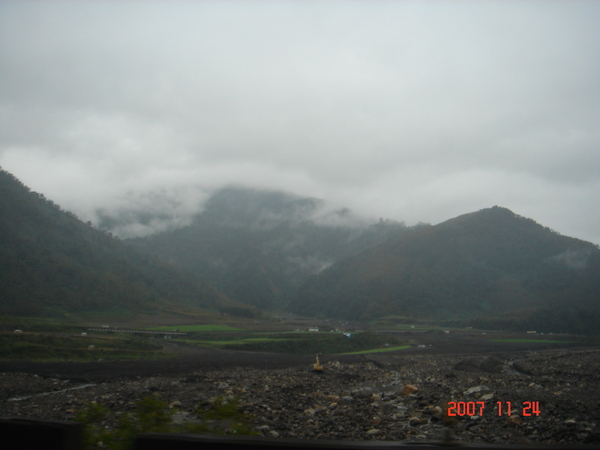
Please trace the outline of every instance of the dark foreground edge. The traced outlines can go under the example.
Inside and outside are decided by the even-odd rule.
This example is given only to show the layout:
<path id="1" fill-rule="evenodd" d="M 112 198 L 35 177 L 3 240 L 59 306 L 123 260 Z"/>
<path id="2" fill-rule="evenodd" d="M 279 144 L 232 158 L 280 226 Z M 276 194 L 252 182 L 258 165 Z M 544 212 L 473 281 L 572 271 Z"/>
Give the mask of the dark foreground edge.
<path id="1" fill-rule="evenodd" d="M 253 437 L 245 437 L 169 434 L 156 433 L 139 435 L 135 438 L 133 450 L 223 450 L 224 448 L 234 450 L 253 450 L 261 448 L 274 449 L 339 450 L 389 450 L 393 449 L 408 450 L 438 449 L 449 448 L 464 449 L 504 449 L 517 450 L 550 449 L 563 449 L 588 450 L 598 447 L 583 445 L 553 446 L 502 444 L 480 444 L 451 442 L 370 441 L 340 441 L 326 440 L 280 439 Z"/>
<path id="2" fill-rule="evenodd" d="M 337 450 L 384 450 L 397 448 L 403 450 L 420 450 L 429 448 L 502 449 L 518 450 L 549 449 L 564 449 L 587 450 L 598 447 L 585 445 L 553 446 L 497 444 L 480 444 L 453 442 L 454 441 L 434 442 L 346 441 L 285 439 L 280 439 L 253 437 L 227 437 L 203 435 L 183 434 L 154 433 L 135 436 L 132 450 L 221 450 L 225 449 L 240 450 L 253 450 L 261 448 L 276 449 Z M 0 418 L 0 435 L 4 442 L 10 442 L 10 450 L 83 450 L 83 425 L 77 422 L 59 421 L 50 421 L 22 418 Z"/>

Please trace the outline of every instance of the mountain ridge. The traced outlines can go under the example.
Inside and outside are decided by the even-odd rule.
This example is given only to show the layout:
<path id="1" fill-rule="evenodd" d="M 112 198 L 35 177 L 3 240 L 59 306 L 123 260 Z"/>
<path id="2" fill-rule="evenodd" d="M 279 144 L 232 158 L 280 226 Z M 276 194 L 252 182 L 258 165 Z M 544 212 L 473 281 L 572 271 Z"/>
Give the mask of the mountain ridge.
<path id="1" fill-rule="evenodd" d="M 560 234 L 506 208 L 496 206 L 454 217 L 438 224 L 408 227 L 403 223 L 388 221 L 370 222 L 344 209 L 328 209 L 323 201 L 284 193 L 232 187 L 216 192 L 189 226 L 147 237 L 123 241 L 78 220 L 76 216 L 29 189 L 8 172 L 0 170 L 0 314 L 59 315 L 73 312 L 114 310 L 144 311 L 165 308 L 189 308 L 232 309 L 252 316 L 257 309 L 285 309 L 301 315 L 368 321 L 384 317 L 402 321 L 421 320 L 504 329 L 541 329 L 554 332 L 600 333 L 600 250 L 597 245 Z"/>
<path id="2" fill-rule="evenodd" d="M 550 311 L 558 324 L 560 315 L 571 308 L 597 316 L 600 309 L 598 298 L 600 291 L 600 252 L 594 244 L 561 235 L 505 208 L 495 207 L 462 215 L 433 226 L 407 234 L 334 265 L 308 280 L 301 288 L 289 307 L 292 312 L 326 317 L 371 319 L 389 315 L 399 315 L 422 319 L 448 319 L 473 320 L 477 318 L 490 325 L 490 318 L 524 309 L 532 311 L 528 316 L 534 316 L 536 311 Z M 587 319 L 590 328 L 598 328 Z"/>
<path id="3" fill-rule="evenodd" d="M 403 223 L 388 221 L 370 222 L 353 214 L 347 209 L 328 209 L 322 200 L 274 191 L 229 187 L 214 193 L 207 203 L 203 212 L 195 217 L 191 225 L 182 228 L 128 241 L 132 245 L 157 257 L 167 260 L 192 273 L 202 273 L 213 285 L 233 299 L 264 309 L 283 309 L 300 284 L 310 275 L 318 272 L 336 261 L 409 230 Z"/>
<path id="4" fill-rule="evenodd" d="M 40 194 L 32 191 L 11 174 L 0 168 L 0 288 L 0 313 L 17 315 L 59 315 L 82 312 L 111 310 L 138 311 L 169 307 L 214 309 L 238 305 L 199 278 L 194 279 L 160 260 L 141 254 L 108 233 L 94 229 Z"/>

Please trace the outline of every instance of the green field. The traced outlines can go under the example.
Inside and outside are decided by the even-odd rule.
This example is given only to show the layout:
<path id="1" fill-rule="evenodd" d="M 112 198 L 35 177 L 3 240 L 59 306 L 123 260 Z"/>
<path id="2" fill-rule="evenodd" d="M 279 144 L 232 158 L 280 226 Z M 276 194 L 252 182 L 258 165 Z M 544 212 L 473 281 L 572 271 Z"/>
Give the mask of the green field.
<path id="1" fill-rule="evenodd" d="M 191 333 L 183 339 L 177 339 L 187 344 L 202 347 L 247 351 L 301 354 L 336 354 L 356 352 L 363 352 L 392 351 L 396 349 L 406 348 L 405 342 L 397 338 L 376 333 L 354 333 L 350 338 L 341 333 L 320 333 L 302 332 L 264 333 L 254 332 L 216 333 Z"/>
<path id="2" fill-rule="evenodd" d="M 223 348 L 231 346 L 244 346 L 249 344 L 264 343 L 271 343 L 276 342 L 287 341 L 287 339 L 259 338 L 247 338 L 245 339 L 221 340 L 196 340 L 186 339 L 182 341 L 188 342 L 187 343 L 202 347 L 217 348 Z"/>
<path id="3" fill-rule="evenodd" d="M 169 341 L 202 348 L 311 355 L 318 354 L 341 354 L 387 352 L 407 348 L 406 342 L 400 338 L 382 334 L 365 332 L 354 333 L 349 337 L 340 332 L 310 332 L 292 331 L 292 327 L 277 323 L 278 330 L 270 322 L 250 320 L 221 324 L 204 319 L 195 324 L 185 320 L 161 326 L 160 322 L 151 323 L 148 317 L 143 321 L 119 324 L 123 328 L 165 332 L 176 331 L 188 333 L 183 337 L 170 336 Z M 72 319 L 64 320 L 0 316 L 0 323 L 10 324 L 10 330 L 0 334 L 0 360 L 71 361 L 123 360 L 134 359 L 153 359 L 169 357 L 169 352 L 163 351 L 162 338 L 115 332 L 108 333 L 90 332 L 87 327 L 101 327 L 97 322 L 82 322 Z M 21 329 L 22 333 L 12 333 L 13 329 Z M 116 326 L 110 321 L 111 328 Z"/>
<path id="4" fill-rule="evenodd" d="M 146 328 L 147 330 L 154 331 L 172 331 L 176 330 L 180 332 L 216 332 L 239 331 L 243 331 L 242 329 L 233 327 L 227 325 L 211 324 L 206 324 L 202 325 L 192 325 L 170 326 L 163 326 L 150 328 Z"/>
<path id="5" fill-rule="evenodd" d="M 393 330 L 420 331 L 433 331 L 456 330 L 464 330 L 466 326 L 458 324 L 454 321 L 441 321 L 421 320 L 410 317 L 392 315 L 378 318 L 370 323 L 372 329 L 386 330 L 395 329 Z"/>
<path id="6" fill-rule="evenodd" d="M 532 343 L 549 344 L 553 344 L 557 343 L 562 344 L 566 344 L 575 343 L 575 341 L 560 340 L 540 339 L 514 338 L 516 339 L 502 339 L 492 340 L 492 342 L 515 343 Z"/>

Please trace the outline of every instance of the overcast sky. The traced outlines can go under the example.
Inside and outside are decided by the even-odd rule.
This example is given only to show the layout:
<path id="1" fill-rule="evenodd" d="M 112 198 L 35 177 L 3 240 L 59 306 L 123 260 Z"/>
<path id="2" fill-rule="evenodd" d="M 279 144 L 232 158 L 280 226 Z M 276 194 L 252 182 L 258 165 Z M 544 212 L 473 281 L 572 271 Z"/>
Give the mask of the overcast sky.
<path id="1" fill-rule="evenodd" d="M 199 210 L 209 191 L 230 184 L 277 189 L 322 198 L 360 213 L 403 221 L 435 223 L 482 208 L 501 205 L 564 234 L 600 243 L 600 2 L 560 1 L 314 1 L 80 2 L 0 2 L 0 166 L 84 220 L 96 220 L 95 211 L 115 212 L 148 208 L 173 212 L 180 220 Z"/>

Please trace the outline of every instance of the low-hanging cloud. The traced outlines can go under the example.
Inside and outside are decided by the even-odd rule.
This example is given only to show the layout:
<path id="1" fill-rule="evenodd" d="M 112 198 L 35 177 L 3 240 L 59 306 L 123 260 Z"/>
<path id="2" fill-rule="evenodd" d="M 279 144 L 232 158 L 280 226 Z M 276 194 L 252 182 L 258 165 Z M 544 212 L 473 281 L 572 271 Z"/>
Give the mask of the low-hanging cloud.
<path id="1" fill-rule="evenodd" d="M 0 6 L 0 165 L 30 186 L 86 220 L 98 223 L 100 216 L 135 214 L 145 209 L 155 214 L 158 222 L 140 223 L 121 233 L 134 234 L 186 224 L 214 189 L 233 184 L 280 190 L 322 198 L 364 214 L 412 223 L 441 221 L 456 215 L 499 204 L 566 234 L 600 243 L 600 151 L 600 33 L 595 22 L 600 6 L 593 2 L 254 2 L 33 2 L 3 2 Z"/>

